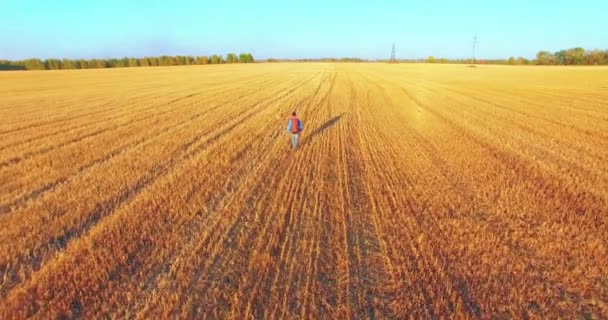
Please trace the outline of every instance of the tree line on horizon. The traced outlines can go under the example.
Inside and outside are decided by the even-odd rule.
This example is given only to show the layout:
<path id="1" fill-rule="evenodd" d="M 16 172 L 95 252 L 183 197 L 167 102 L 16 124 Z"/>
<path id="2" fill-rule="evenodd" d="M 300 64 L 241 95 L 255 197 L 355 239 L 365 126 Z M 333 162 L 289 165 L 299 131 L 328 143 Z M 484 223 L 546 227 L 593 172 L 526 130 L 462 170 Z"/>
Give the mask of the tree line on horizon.
<path id="1" fill-rule="evenodd" d="M 548 51 L 541 51 L 537 53 L 536 60 L 537 64 L 542 65 L 604 65 L 608 64 L 608 50 L 586 50 L 580 47 L 562 50 L 552 53 Z"/>
<path id="2" fill-rule="evenodd" d="M 608 50 L 586 50 L 580 47 L 570 49 L 562 50 L 552 53 L 548 51 L 542 51 L 538 52 L 535 59 L 529 59 L 522 57 L 510 57 L 507 59 L 476 59 L 474 63 L 484 64 L 507 65 L 608 65 Z M 307 59 L 279 59 L 269 58 L 266 62 L 391 62 L 388 59 L 374 60 L 355 58 L 329 58 Z M 465 64 L 472 63 L 473 59 L 457 59 L 437 58 L 432 55 L 425 59 L 397 59 L 396 62 L 401 63 L 410 63 Z"/>
<path id="3" fill-rule="evenodd" d="M 105 59 L 48 59 L 44 60 L 36 58 L 15 61 L 7 60 L 0 60 L 0 70 L 53 70 L 76 69 L 112 68 L 133 67 L 162 66 L 195 65 L 219 64 L 228 63 L 254 63 L 255 59 L 251 53 L 242 53 L 238 55 L 235 53 L 228 53 L 225 58 L 221 55 L 214 54 L 210 56 L 166 56 L 137 58 Z"/>
<path id="4" fill-rule="evenodd" d="M 532 60 L 521 57 L 516 58 L 512 57 L 505 59 L 477 60 L 477 62 L 488 64 L 519 65 L 608 65 L 608 50 L 586 50 L 580 47 L 550 53 L 549 51 L 539 51 L 536 56 L 536 59 L 532 59 Z M 456 60 L 444 59 L 445 58 L 438 59 L 433 56 L 429 56 L 424 62 L 431 63 L 467 63 L 471 62 L 471 59 L 460 59 Z"/>
<path id="5" fill-rule="evenodd" d="M 49 70 L 72 69 L 113 68 L 126 67 L 166 66 L 189 65 L 198 65 L 232 63 L 252 63 L 256 61 L 251 53 L 242 53 L 238 55 L 234 53 L 228 53 L 225 58 L 221 55 L 201 56 L 170 56 L 112 59 L 50 59 L 42 60 L 36 58 L 16 61 L 0 60 L 0 70 Z M 511 57 L 507 59 L 478 59 L 474 62 L 482 64 L 515 65 L 608 65 L 608 50 L 588 50 L 578 47 L 555 52 L 543 51 L 538 52 L 535 59 L 527 59 L 523 57 Z M 385 62 L 389 60 L 372 60 L 357 58 L 330 58 L 305 59 L 280 59 L 268 58 L 265 62 Z M 416 63 L 451 63 L 462 64 L 471 63 L 472 59 L 455 59 L 437 58 L 430 56 L 426 59 L 400 59 L 395 62 Z"/>

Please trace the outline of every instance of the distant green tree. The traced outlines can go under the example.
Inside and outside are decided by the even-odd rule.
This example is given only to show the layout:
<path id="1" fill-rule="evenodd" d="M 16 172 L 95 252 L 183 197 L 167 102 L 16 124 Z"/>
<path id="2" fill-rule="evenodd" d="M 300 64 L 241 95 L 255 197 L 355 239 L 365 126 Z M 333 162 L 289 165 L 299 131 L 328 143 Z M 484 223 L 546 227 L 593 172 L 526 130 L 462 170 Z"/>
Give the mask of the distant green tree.
<path id="1" fill-rule="evenodd" d="M 436 61 L 435 57 L 431 55 L 431 56 L 428 57 L 426 61 L 428 63 L 436 63 Z"/>
<path id="2" fill-rule="evenodd" d="M 26 69 L 22 62 L 17 62 L 5 60 L 0 60 L 0 70 L 26 70 Z"/>
<path id="3" fill-rule="evenodd" d="M 555 60 L 555 64 L 564 65 L 570 64 L 568 62 L 568 58 L 567 51 L 565 50 L 561 50 L 554 53 Z"/>
<path id="4" fill-rule="evenodd" d="M 161 56 L 159 57 L 158 58 L 158 66 L 166 66 L 170 65 L 170 62 L 167 56 Z"/>
<path id="5" fill-rule="evenodd" d="M 62 69 L 62 61 L 57 59 L 47 59 L 45 65 L 46 63 L 46 69 L 51 70 L 57 70 Z"/>
<path id="6" fill-rule="evenodd" d="M 252 54 L 248 53 L 241 53 L 239 56 L 238 61 L 241 63 L 253 63 L 254 61 Z"/>
<path id="7" fill-rule="evenodd" d="M 566 51 L 567 57 L 567 64 L 572 65 L 580 65 L 584 64 L 585 60 L 585 51 L 582 47 L 578 47 L 576 48 L 569 49 Z"/>
<path id="8" fill-rule="evenodd" d="M 226 56 L 226 63 L 236 63 L 238 62 L 238 58 L 236 54 L 234 53 L 228 53 Z"/>
<path id="9" fill-rule="evenodd" d="M 177 65 L 177 61 L 176 57 L 166 56 L 161 56 L 159 59 L 159 66 L 172 66 Z"/>
<path id="10" fill-rule="evenodd" d="M 148 59 L 150 67 L 151 66 L 160 66 L 160 62 L 158 57 L 149 57 Z"/>
<path id="11" fill-rule="evenodd" d="M 604 52 L 600 50 L 590 50 L 592 51 L 587 51 L 585 54 L 585 64 L 590 65 L 599 65 L 603 64 L 603 63 L 605 52 Z"/>
<path id="12" fill-rule="evenodd" d="M 197 64 L 201 65 L 205 65 L 210 63 L 209 58 L 210 57 L 204 56 L 200 56 L 195 60 L 197 60 Z"/>
<path id="13" fill-rule="evenodd" d="M 223 59 L 221 55 L 220 55 L 215 54 L 211 56 L 209 60 L 210 62 L 210 64 L 219 64 L 223 62 Z"/>
<path id="14" fill-rule="evenodd" d="M 88 61 L 88 68 L 104 68 L 108 67 L 108 65 L 106 61 L 101 59 L 93 59 Z"/>
<path id="15" fill-rule="evenodd" d="M 24 67 L 28 70 L 45 70 L 45 64 L 39 59 L 34 58 L 32 59 L 28 59 L 24 61 Z"/>
<path id="16" fill-rule="evenodd" d="M 551 53 L 547 51 L 541 51 L 537 53 L 536 58 L 536 64 L 539 65 L 549 65 L 556 64 L 556 56 Z"/>
<path id="17" fill-rule="evenodd" d="M 62 61 L 63 69 L 74 69 L 76 68 L 75 64 L 75 61 L 74 61 L 70 59 L 63 59 Z"/>
<path id="18" fill-rule="evenodd" d="M 510 65 L 515 65 L 516 63 L 516 62 L 515 58 L 511 56 L 511 58 L 510 56 L 507 63 Z"/>

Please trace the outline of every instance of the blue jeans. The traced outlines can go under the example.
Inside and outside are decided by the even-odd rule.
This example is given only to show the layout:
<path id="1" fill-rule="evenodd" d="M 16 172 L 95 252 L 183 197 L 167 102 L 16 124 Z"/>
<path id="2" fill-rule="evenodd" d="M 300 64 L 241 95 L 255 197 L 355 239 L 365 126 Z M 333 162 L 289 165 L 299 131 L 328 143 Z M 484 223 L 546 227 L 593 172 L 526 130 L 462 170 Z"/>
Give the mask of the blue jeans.
<path id="1" fill-rule="evenodd" d="M 291 139 L 292 149 L 295 149 L 298 145 L 298 140 L 299 134 L 297 133 L 293 133 Z"/>

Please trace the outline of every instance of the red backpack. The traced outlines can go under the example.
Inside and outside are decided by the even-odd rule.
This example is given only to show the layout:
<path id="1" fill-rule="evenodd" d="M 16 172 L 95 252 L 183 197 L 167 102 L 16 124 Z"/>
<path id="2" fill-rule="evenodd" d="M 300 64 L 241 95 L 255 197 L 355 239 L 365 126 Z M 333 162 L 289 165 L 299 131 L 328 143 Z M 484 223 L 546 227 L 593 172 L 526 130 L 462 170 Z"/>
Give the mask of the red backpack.
<path id="1" fill-rule="evenodd" d="M 298 133 L 299 131 L 299 127 L 298 123 L 299 121 L 297 117 L 293 117 L 293 115 L 290 120 L 291 120 L 291 132 L 294 133 Z"/>

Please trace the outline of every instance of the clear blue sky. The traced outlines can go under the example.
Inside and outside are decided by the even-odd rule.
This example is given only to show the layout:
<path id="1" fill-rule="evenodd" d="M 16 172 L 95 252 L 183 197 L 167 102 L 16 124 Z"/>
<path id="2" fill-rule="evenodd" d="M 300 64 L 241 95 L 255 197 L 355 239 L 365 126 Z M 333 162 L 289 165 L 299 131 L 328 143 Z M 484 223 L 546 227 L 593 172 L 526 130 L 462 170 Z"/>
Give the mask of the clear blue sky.
<path id="1" fill-rule="evenodd" d="M 323 1 L 319 0 L 297 1 L 238 1 L 74 0 L 0 0 L 0 59 L 19 59 L 33 57 L 101 58 L 131 56 L 182 55 L 199 55 L 251 52 L 257 58 L 359 57 L 372 59 L 389 57 L 392 43 L 396 43 L 398 58 L 418 58 L 433 55 L 437 57 L 462 58 L 471 56 L 472 36 L 477 33 L 479 38 L 478 57 L 491 58 L 514 56 L 533 57 L 538 50 L 554 51 L 579 46 L 589 49 L 608 49 L 608 0 L 570 1 L 566 0 L 456 1 Z"/>

